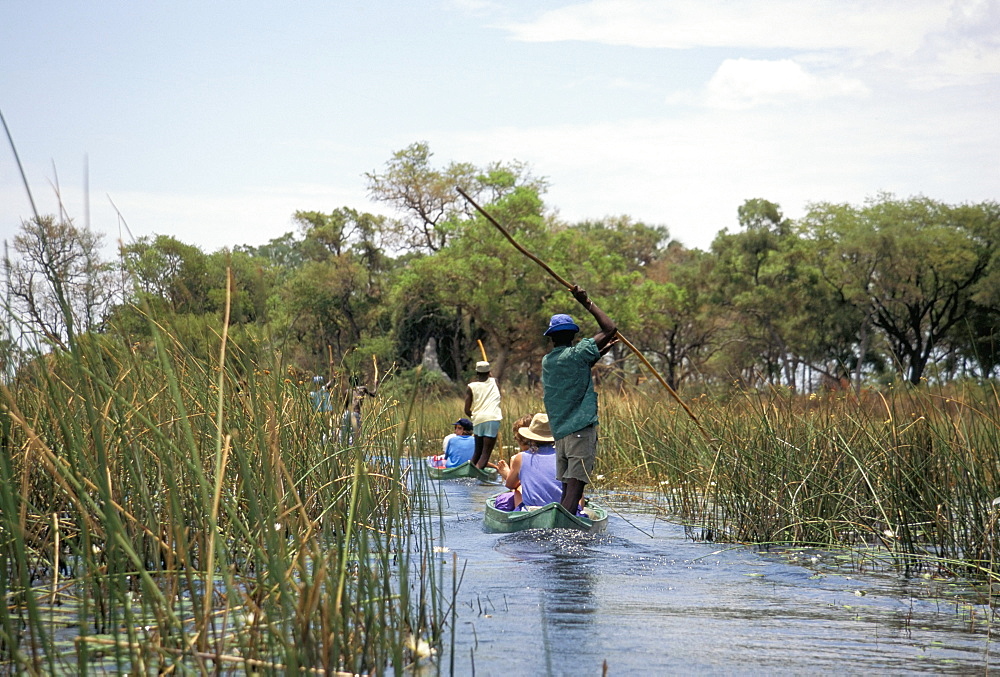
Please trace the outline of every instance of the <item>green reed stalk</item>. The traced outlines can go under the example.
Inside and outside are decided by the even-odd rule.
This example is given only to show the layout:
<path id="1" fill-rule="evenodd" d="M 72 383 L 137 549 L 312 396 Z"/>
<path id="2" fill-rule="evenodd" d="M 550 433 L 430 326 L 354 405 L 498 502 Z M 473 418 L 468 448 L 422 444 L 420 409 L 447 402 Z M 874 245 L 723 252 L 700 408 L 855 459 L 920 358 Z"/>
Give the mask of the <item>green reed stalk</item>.
<path id="1" fill-rule="evenodd" d="M 252 364 L 248 374 L 239 347 L 232 344 L 213 361 L 191 354 L 170 338 L 161 322 L 149 343 L 131 346 L 107 336 L 81 342 L 79 351 L 53 354 L 44 369 L 24 374 L 16 391 L 7 391 L 0 493 L 0 560 L 11 573 L 1 587 L 6 603 L 0 611 L 0 661 L 33 672 L 58 672 L 70 664 L 122 671 L 177 669 L 210 672 L 221 666 L 266 665 L 277 671 L 299 669 L 374 673 L 410 661 L 412 639 L 442 627 L 440 613 L 425 605 L 436 599 L 435 580 L 414 563 L 432 548 L 427 530 L 409 531 L 409 504 L 402 461 L 411 415 L 386 404 L 367 418 L 360 445 L 344 447 L 309 405 L 304 388 L 283 377 L 281 366 Z M 50 577 L 56 560 L 70 567 L 54 595 L 77 610 L 78 626 L 69 630 L 32 590 L 34 577 Z M 75 662 L 60 642 L 68 633 L 77 640 Z M 408 594 L 411 583 L 423 591 L 417 598 Z M 52 585 L 44 585 L 46 601 L 52 597 Z M 52 530 L 52 513 L 62 516 Z"/>
<path id="2" fill-rule="evenodd" d="M 698 406 L 705 427 L 718 442 L 713 449 L 684 434 L 680 416 L 655 398 L 602 394 L 602 444 L 597 473 L 618 484 L 642 483 L 643 466 L 661 493 L 661 509 L 690 525 L 701 525 L 706 537 L 743 542 L 831 545 L 875 544 L 894 556 L 902 567 L 924 566 L 936 556 L 950 568 L 962 561 L 969 576 L 1000 575 L 996 567 L 998 543 L 993 532 L 992 509 L 1000 478 L 1000 407 L 993 389 L 953 388 L 864 393 L 862 398 L 839 394 L 805 396 L 781 390 L 702 399 Z M 647 458 L 642 467 L 633 462 L 638 428 Z"/>
<path id="3" fill-rule="evenodd" d="M 206 651 L 207 631 L 210 620 L 214 590 L 216 563 L 215 551 L 217 539 L 219 504 L 221 497 L 223 476 L 228 448 L 223 442 L 225 436 L 223 423 L 225 382 L 226 351 L 230 318 L 232 287 L 232 271 L 227 267 L 226 274 L 226 291 L 218 365 L 216 421 L 215 485 L 212 495 L 208 524 L 209 530 L 206 544 L 208 552 L 205 564 L 204 581 L 206 604 L 201 620 L 202 628 L 198 638 L 199 651 Z"/>

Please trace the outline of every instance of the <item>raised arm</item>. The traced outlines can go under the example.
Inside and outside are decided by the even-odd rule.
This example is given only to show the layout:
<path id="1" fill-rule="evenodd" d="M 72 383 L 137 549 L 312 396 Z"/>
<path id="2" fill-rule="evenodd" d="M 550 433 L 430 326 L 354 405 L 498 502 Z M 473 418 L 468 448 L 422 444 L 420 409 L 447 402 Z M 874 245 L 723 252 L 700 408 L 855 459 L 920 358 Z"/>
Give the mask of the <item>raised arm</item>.
<path id="1" fill-rule="evenodd" d="M 601 350 L 608 346 L 617 334 L 617 326 L 606 313 L 597 306 L 584 290 L 575 284 L 570 291 L 576 299 L 594 318 L 597 322 L 601 331 L 593 337 L 598 349 Z"/>

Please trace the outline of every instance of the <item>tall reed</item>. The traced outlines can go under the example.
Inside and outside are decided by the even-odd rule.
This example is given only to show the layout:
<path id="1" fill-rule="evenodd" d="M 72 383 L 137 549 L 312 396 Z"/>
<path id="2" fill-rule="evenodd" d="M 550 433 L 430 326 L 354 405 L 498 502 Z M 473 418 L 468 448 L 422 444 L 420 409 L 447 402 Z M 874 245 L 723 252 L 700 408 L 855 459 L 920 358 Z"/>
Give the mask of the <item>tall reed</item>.
<path id="1" fill-rule="evenodd" d="M 716 539 L 755 543 L 836 544 L 876 544 L 892 554 L 906 567 L 933 566 L 980 578 L 998 578 L 1000 495 L 1000 404 L 995 391 L 980 386 L 867 391 L 860 399 L 850 394 L 799 395 L 788 391 L 734 393 L 727 397 L 702 397 L 691 403 L 713 438 L 707 442 L 679 409 L 655 394 L 602 394 L 602 445 L 597 472 L 616 484 L 655 486 L 661 493 L 661 506 Z"/>
<path id="2" fill-rule="evenodd" d="M 656 388 L 604 389 L 600 394 L 599 453 L 590 495 L 613 489 L 638 489 L 650 508 L 685 522 L 693 537 L 746 543 L 876 547 L 907 569 L 924 568 L 995 581 L 1000 573 L 1000 400 L 989 386 L 957 385 L 944 388 L 925 387 L 866 391 L 860 398 L 844 391 L 804 395 L 781 389 L 698 396 L 688 403 L 710 435 L 708 441 L 680 407 Z M 461 397 L 445 397 L 421 404 L 438 435 L 420 453 L 440 453 L 436 445 L 462 411 Z M 504 422 L 544 408 L 539 391 L 503 389 Z M 507 425 L 501 427 L 501 453 L 510 454 Z"/>
<path id="3" fill-rule="evenodd" d="M 131 343 L 108 336 L 82 336 L 69 352 L 45 354 L 2 390 L 0 482 L 0 660 L 12 670 L 52 674 L 75 666 L 141 672 L 191 668 L 200 672 L 321 670 L 354 674 L 401 670 L 413 660 L 421 638 L 440 638 L 443 618 L 435 580 L 424 571 L 434 532 L 410 527 L 406 443 L 412 431 L 407 404 L 378 399 L 354 445 L 339 435 L 340 412 L 313 412 L 306 390 L 281 364 L 280 354 L 262 365 L 252 363 L 220 334 L 214 355 L 194 355 L 157 325 L 152 342 Z"/>

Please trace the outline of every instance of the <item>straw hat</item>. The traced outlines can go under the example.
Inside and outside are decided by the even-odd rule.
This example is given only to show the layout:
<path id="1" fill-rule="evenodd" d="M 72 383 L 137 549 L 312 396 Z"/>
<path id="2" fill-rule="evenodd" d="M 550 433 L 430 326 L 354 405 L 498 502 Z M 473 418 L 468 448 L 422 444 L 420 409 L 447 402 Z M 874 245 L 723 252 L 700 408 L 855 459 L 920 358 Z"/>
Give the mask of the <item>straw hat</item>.
<path id="1" fill-rule="evenodd" d="M 543 413 L 536 413 L 533 417 L 529 426 L 520 428 L 518 432 L 521 436 L 532 440 L 544 442 L 554 442 L 547 414 Z"/>

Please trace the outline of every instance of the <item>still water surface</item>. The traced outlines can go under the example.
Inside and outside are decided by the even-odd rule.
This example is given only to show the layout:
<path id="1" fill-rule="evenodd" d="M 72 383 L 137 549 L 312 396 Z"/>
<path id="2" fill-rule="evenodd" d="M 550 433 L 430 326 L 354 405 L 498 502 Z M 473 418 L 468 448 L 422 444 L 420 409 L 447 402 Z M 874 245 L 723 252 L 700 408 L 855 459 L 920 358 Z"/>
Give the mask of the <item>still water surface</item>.
<path id="1" fill-rule="evenodd" d="M 444 570 L 450 574 L 455 557 L 461 581 L 457 597 L 454 657 L 446 635 L 440 664 L 442 674 L 477 675 L 601 675 L 605 664 L 609 675 L 734 674 L 901 674 L 928 673 L 985 674 L 1000 663 L 1000 647 L 990 639 L 987 607 L 973 604 L 947 581 L 904 577 L 894 573 L 860 573 L 838 565 L 834 552 L 766 552 L 687 540 L 682 527 L 636 513 L 612 513 L 607 533 L 598 535 L 564 531 L 487 534 L 482 531 L 482 502 L 499 489 L 466 479 L 429 483 L 440 504 L 445 527 L 444 542 L 437 545 Z"/>

